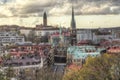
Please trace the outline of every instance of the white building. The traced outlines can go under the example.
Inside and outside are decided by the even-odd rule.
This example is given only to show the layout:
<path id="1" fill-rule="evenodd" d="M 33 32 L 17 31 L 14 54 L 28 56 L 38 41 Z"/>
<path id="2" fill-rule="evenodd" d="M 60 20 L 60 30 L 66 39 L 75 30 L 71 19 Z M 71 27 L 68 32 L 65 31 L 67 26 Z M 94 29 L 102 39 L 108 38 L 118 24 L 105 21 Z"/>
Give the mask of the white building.
<path id="1" fill-rule="evenodd" d="M 59 32 L 59 28 L 53 28 L 49 29 L 45 28 L 47 29 L 39 29 L 35 30 L 37 36 L 42 36 L 49 35 L 56 32 Z"/>
<path id="2" fill-rule="evenodd" d="M 34 30 L 36 35 L 39 36 L 43 36 L 47 34 L 47 35 L 50 34 L 55 33 L 53 32 L 58 32 L 59 30 L 59 28 L 49 27 L 41 28 L 37 28 L 25 27 L 21 27 L 20 29 L 20 33 L 26 35 L 24 36 L 28 36 L 29 32 L 32 30 Z"/>
<path id="3" fill-rule="evenodd" d="M 28 27 L 20 27 L 20 33 L 26 35 L 24 36 L 28 36 L 29 32 L 34 28 Z"/>
<path id="4" fill-rule="evenodd" d="M 110 28 L 106 29 L 99 29 L 95 32 L 93 34 L 93 41 L 96 43 L 98 43 L 102 40 L 109 40 L 110 41 L 116 39 L 116 34 L 113 33 L 112 29 L 108 29 Z"/>
<path id="5" fill-rule="evenodd" d="M 4 44 L 2 45 L 6 45 L 13 44 L 19 42 L 24 42 L 24 36 L 21 36 L 19 35 L 15 32 L 0 32 L 0 43 Z"/>
<path id="6" fill-rule="evenodd" d="M 78 42 L 84 40 L 90 40 L 94 42 L 94 43 L 98 43 L 102 40 L 109 40 L 110 41 L 116 39 L 120 39 L 119 37 L 120 35 L 119 33 L 120 29 L 113 28 L 115 29 L 111 28 L 103 28 L 99 29 L 77 29 L 77 40 Z"/>
<path id="7" fill-rule="evenodd" d="M 93 39 L 93 35 L 91 34 L 93 34 L 91 29 L 78 29 L 77 32 L 77 41 L 88 40 L 92 40 Z"/>

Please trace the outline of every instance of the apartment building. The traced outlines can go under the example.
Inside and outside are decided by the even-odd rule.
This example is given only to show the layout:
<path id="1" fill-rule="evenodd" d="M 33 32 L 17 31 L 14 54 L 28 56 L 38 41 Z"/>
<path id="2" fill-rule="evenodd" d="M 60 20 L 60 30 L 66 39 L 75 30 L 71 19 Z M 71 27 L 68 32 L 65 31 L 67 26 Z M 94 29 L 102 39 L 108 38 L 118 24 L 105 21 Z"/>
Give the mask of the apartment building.
<path id="1" fill-rule="evenodd" d="M 16 43 L 20 42 L 24 42 L 24 36 L 21 36 L 19 35 L 15 32 L 7 32 L 3 31 L 5 32 L 0 32 L 0 43 L 4 44 L 2 45 L 7 45 Z"/>

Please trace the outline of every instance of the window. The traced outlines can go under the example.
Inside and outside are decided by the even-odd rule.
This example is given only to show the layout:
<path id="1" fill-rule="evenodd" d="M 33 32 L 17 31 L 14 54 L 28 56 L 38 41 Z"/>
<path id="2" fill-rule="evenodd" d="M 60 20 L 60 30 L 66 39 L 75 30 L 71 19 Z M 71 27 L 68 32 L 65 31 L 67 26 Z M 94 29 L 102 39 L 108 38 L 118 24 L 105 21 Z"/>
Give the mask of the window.
<path id="1" fill-rule="evenodd" d="M 23 64 L 24 63 L 20 62 L 19 65 L 22 66 Z"/>
<path id="2" fill-rule="evenodd" d="M 80 62 L 82 60 L 78 59 L 77 58 L 77 62 Z"/>
<path id="3" fill-rule="evenodd" d="M 74 62 L 76 62 L 76 59 L 74 59 Z"/>
<path id="4" fill-rule="evenodd" d="M 30 62 L 27 62 L 26 65 L 30 65 Z"/>
<path id="5" fill-rule="evenodd" d="M 9 36 L 7 33 L 6 36 Z"/>

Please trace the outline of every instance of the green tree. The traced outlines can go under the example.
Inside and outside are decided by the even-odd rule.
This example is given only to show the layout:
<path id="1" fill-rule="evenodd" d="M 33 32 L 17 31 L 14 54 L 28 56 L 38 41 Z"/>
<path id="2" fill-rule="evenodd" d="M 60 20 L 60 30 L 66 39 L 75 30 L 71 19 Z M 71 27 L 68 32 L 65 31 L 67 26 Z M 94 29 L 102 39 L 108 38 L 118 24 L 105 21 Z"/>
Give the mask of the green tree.
<path id="1" fill-rule="evenodd" d="M 4 75 L 3 71 L 0 71 L 0 80 L 5 80 L 5 73 Z"/>
<path id="2" fill-rule="evenodd" d="M 39 44 L 40 42 L 40 37 L 36 36 L 35 41 L 36 44 Z"/>
<path id="3" fill-rule="evenodd" d="M 42 35 L 40 41 L 44 43 L 50 42 L 49 41 L 49 37 L 50 33 L 48 32 L 47 31 L 43 37 Z"/>
<path id="4" fill-rule="evenodd" d="M 6 78 L 6 79 L 10 80 L 11 78 L 15 77 L 14 69 L 12 67 L 8 67 L 8 68 L 4 70 Z"/>

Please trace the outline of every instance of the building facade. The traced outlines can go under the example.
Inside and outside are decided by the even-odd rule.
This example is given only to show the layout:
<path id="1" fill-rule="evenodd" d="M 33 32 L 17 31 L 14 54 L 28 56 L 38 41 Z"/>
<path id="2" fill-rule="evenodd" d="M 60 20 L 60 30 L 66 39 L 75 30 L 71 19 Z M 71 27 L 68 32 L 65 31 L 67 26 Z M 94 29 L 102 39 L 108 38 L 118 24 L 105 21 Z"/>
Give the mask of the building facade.
<path id="1" fill-rule="evenodd" d="M 70 46 L 69 48 L 68 46 L 67 53 L 67 61 L 69 64 L 73 64 L 82 65 L 87 57 L 90 56 L 95 57 L 99 55 L 100 55 L 100 54 L 103 49 L 101 48 L 97 48 L 94 46 Z"/>
<path id="2" fill-rule="evenodd" d="M 77 29 L 77 41 L 80 42 L 78 41 L 89 40 L 93 40 L 93 34 L 91 29 Z"/>
<path id="3" fill-rule="evenodd" d="M 2 45 L 6 45 L 9 44 L 7 45 L 12 44 L 19 42 L 24 42 L 24 36 L 21 36 L 19 35 L 15 32 L 0 32 L 0 43 L 4 44 Z"/>

